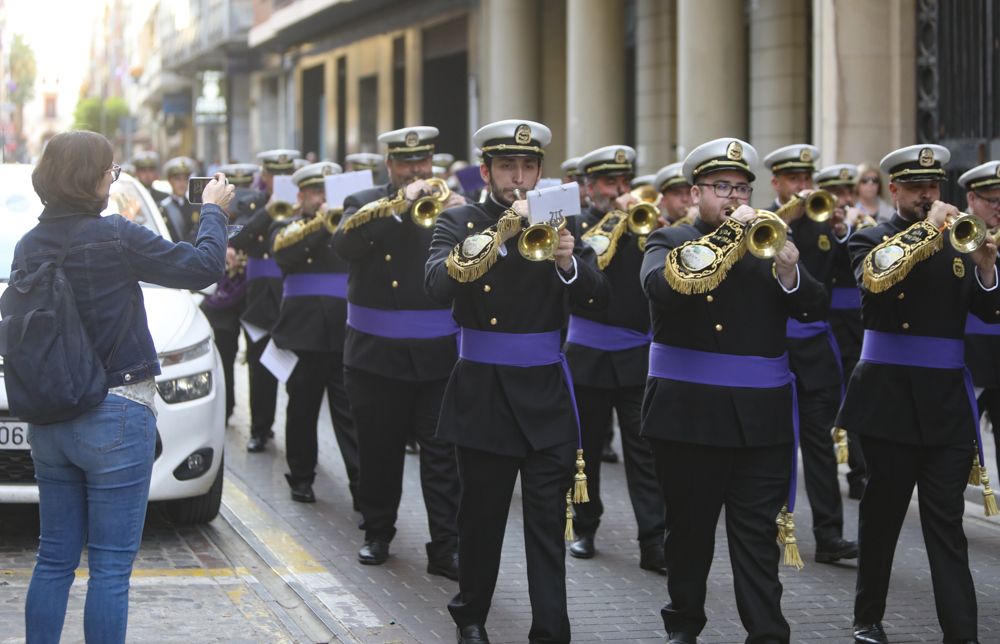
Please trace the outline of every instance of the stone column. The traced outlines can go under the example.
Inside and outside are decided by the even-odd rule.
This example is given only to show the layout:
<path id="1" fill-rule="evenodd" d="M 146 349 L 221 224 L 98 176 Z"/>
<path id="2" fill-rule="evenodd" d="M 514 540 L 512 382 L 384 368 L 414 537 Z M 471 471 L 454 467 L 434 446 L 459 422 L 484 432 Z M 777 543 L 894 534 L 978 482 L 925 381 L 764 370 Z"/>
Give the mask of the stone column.
<path id="1" fill-rule="evenodd" d="M 540 41 L 541 57 L 539 64 L 541 72 L 540 79 L 541 117 L 540 121 L 549 127 L 552 132 L 553 138 L 546 151 L 543 176 L 553 177 L 561 176 L 559 165 L 568 157 L 567 150 L 568 139 L 567 124 L 567 77 L 566 40 L 567 34 L 565 29 L 567 8 L 565 2 L 549 0 L 541 3 L 540 24 L 545 26 L 545 30 L 537 35 Z"/>
<path id="2" fill-rule="evenodd" d="M 538 4 L 532 0 L 483 0 L 482 11 L 486 45 L 489 49 L 483 62 L 489 67 L 486 71 L 486 85 L 482 94 L 485 100 L 483 113 L 486 117 L 484 123 L 507 118 L 540 119 L 540 39 L 538 35 Z"/>
<path id="3" fill-rule="evenodd" d="M 785 145 L 811 142 L 808 105 L 812 90 L 809 62 L 811 42 L 811 25 L 808 7 L 800 0 L 769 0 L 754 2 L 749 13 L 749 98 L 749 132 L 750 140 L 762 157 L 774 150 Z M 775 194 L 769 185 L 771 174 L 761 165 L 758 171 L 754 203 L 766 205 L 773 201 Z M 821 147 L 820 166 L 832 161 Z"/>
<path id="4" fill-rule="evenodd" d="M 624 80 L 625 51 L 624 42 L 624 3 L 614 0 L 567 0 L 567 156 L 576 156 L 601 146 L 621 143 L 624 138 Z"/>
<path id="5" fill-rule="evenodd" d="M 914 143 L 916 134 L 915 0 L 890 0 L 874 3 L 863 0 L 814 0 L 813 59 L 814 86 L 813 91 L 813 139 L 822 150 L 824 163 L 858 163 L 866 161 L 876 163 L 887 153 L 897 148 Z"/>
<path id="6" fill-rule="evenodd" d="M 636 99 L 637 174 L 655 173 L 661 167 L 676 160 L 677 131 L 677 45 L 676 0 L 637 0 L 636 11 Z"/>
<path id="7" fill-rule="evenodd" d="M 744 0 L 686 0 L 678 3 L 677 12 L 678 46 L 678 112 L 677 127 L 679 142 L 678 158 L 682 159 L 696 146 L 708 140 L 724 136 L 747 137 L 747 131 L 747 47 Z"/>

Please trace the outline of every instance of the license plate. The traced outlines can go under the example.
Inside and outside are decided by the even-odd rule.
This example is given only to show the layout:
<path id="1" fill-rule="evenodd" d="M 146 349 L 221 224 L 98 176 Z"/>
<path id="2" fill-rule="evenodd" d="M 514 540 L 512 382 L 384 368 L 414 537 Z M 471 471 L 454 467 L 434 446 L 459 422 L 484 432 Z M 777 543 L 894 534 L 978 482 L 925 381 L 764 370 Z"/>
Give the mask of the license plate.
<path id="1" fill-rule="evenodd" d="M 29 450 L 30 446 L 28 440 L 28 423 L 21 421 L 6 419 L 0 419 L 0 449 L 13 450 Z"/>

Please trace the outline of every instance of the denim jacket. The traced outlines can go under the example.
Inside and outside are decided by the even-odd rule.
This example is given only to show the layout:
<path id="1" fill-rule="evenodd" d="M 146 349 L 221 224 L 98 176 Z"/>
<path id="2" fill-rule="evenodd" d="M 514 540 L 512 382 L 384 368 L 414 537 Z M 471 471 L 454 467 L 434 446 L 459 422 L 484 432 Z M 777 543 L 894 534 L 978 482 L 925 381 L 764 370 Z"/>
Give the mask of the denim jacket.
<path id="1" fill-rule="evenodd" d="M 53 259 L 64 240 L 76 223 L 84 219 L 62 267 L 72 286 L 81 319 L 98 353 L 105 362 L 109 388 L 152 378 L 160 373 L 160 366 L 149 330 L 139 282 L 143 281 L 171 288 L 202 289 L 218 281 L 224 273 L 227 238 L 226 230 L 227 216 L 216 205 L 206 204 L 202 208 L 196 243 L 174 243 L 118 215 L 103 217 L 97 214 L 80 214 L 47 207 L 41 214 L 38 225 L 23 236 L 15 248 L 12 272 L 22 268 L 32 272 L 45 261 Z M 128 327 L 117 350 L 108 363 L 109 355 L 127 320 Z"/>

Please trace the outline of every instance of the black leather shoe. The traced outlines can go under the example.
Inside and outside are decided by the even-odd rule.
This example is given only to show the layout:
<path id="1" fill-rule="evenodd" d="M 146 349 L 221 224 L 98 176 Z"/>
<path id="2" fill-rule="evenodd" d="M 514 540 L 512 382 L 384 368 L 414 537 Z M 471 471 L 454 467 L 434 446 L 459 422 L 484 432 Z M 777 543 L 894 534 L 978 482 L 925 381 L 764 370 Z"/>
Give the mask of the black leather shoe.
<path id="1" fill-rule="evenodd" d="M 571 544 L 569 550 L 572 557 L 586 559 L 593 558 L 596 552 L 594 542 L 594 535 L 579 535 L 577 539 Z"/>
<path id="2" fill-rule="evenodd" d="M 256 453 L 264 451 L 268 441 L 268 437 L 255 436 L 251 436 L 247 444 L 247 453 Z"/>
<path id="3" fill-rule="evenodd" d="M 301 503 L 314 503 L 316 500 L 310 481 L 295 481 L 287 479 L 291 489 L 290 494 L 293 501 Z"/>
<path id="4" fill-rule="evenodd" d="M 640 561 L 639 565 L 641 569 L 655 572 L 659 574 L 666 575 L 666 566 L 664 550 L 662 543 L 654 542 L 641 545 L 640 557 Z"/>
<path id="5" fill-rule="evenodd" d="M 475 624 L 457 628 L 457 644 L 489 644 L 489 640 L 484 626 Z"/>
<path id="6" fill-rule="evenodd" d="M 847 540 L 839 537 L 832 540 L 817 543 L 815 555 L 815 561 L 818 563 L 833 563 L 843 559 L 856 559 L 858 556 L 858 542 Z"/>
<path id="7" fill-rule="evenodd" d="M 454 581 L 458 581 L 459 561 L 457 552 L 452 552 L 445 556 L 428 560 L 427 571 L 428 574 L 442 576 Z"/>
<path id="8" fill-rule="evenodd" d="M 668 640 L 667 644 L 697 644 L 697 636 L 694 634 L 683 632 L 667 632 Z"/>
<path id="9" fill-rule="evenodd" d="M 888 644 L 889 641 L 881 623 L 874 623 L 876 624 L 855 626 L 854 633 L 854 641 L 857 643 L 870 644 Z"/>
<path id="10" fill-rule="evenodd" d="M 358 551 L 358 560 L 361 564 L 368 565 L 380 565 L 386 562 L 389 557 L 389 543 L 381 541 L 369 541 Z"/>

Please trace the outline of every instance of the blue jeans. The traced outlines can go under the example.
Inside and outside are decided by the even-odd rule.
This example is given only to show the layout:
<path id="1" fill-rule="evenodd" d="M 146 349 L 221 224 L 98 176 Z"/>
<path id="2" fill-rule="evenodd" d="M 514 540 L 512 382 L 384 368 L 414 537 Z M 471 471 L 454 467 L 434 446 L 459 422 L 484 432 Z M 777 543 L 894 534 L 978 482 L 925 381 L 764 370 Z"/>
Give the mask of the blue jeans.
<path id="1" fill-rule="evenodd" d="M 87 643 L 124 643 L 127 625 L 129 581 L 144 525 L 155 446 L 155 419 L 149 407 L 111 394 L 101 404 L 68 422 L 32 427 L 29 436 L 39 490 L 41 535 L 36 563 L 27 594 L 25 613 L 27 643 L 58 643 L 62 631 L 69 592 L 84 544 L 88 547 L 89 578 L 83 623 Z"/>

